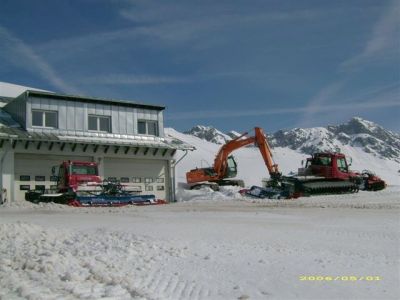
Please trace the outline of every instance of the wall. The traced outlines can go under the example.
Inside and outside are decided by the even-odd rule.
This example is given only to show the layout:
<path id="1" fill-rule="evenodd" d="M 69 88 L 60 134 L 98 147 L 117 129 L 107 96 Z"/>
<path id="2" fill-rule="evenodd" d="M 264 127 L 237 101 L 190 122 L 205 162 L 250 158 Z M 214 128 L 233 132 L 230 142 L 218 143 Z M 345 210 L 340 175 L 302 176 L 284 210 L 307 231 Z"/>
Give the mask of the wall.
<path id="1" fill-rule="evenodd" d="M 111 116 L 111 134 L 128 135 L 138 135 L 137 128 L 137 120 L 147 120 L 158 121 L 159 137 L 164 137 L 163 111 L 137 108 L 126 106 L 91 103 L 36 97 L 30 97 L 26 98 L 26 93 L 9 102 L 4 108 L 22 127 L 30 131 L 39 132 L 65 133 L 74 135 L 77 132 L 88 132 L 88 115 Z M 32 109 L 58 111 L 58 129 L 40 128 L 32 127 Z"/>
<path id="2" fill-rule="evenodd" d="M 26 119 L 26 95 L 22 94 L 8 103 L 8 104 L 3 107 L 3 110 L 10 114 L 14 120 L 20 124 L 23 128 L 27 128 L 25 127 Z"/>

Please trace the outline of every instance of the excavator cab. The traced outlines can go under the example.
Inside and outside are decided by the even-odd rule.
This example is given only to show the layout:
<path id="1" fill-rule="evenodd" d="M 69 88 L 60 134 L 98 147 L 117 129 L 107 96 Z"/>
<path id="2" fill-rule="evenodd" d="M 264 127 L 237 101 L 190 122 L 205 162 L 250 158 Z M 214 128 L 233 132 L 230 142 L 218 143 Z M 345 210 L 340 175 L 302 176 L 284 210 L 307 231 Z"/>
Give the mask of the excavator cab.
<path id="1" fill-rule="evenodd" d="M 236 177 L 237 173 L 237 164 L 233 156 L 229 156 L 227 159 L 227 167 L 226 171 L 225 178 L 231 178 Z"/>

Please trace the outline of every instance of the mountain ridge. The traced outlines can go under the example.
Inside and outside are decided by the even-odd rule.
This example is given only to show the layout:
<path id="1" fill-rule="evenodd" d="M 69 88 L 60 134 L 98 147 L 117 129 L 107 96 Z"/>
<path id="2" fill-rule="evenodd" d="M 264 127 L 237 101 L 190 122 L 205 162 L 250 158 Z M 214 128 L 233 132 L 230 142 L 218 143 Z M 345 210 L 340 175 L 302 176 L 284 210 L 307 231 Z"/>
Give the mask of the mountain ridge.
<path id="1" fill-rule="evenodd" d="M 400 134 L 386 129 L 375 123 L 359 117 L 353 117 L 348 122 L 337 125 L 329 125 L 325 127 L 303 128 L 296 128 L 289 130 L 279 130 L 271 134 L 267 134 L 269 142 L 272 147 L 284 147 L 307 154 L 324 151 L 340 151 L 347 147 L 353 147 L 360 148 L 365 152 L 386 159 L 392 160 L 400 163 Z M 216 144 L 223 144 L 241 134 L 234 131 L 225 134 L 221 131 L 211 126 L 197 125 L 185 133 Z"/>

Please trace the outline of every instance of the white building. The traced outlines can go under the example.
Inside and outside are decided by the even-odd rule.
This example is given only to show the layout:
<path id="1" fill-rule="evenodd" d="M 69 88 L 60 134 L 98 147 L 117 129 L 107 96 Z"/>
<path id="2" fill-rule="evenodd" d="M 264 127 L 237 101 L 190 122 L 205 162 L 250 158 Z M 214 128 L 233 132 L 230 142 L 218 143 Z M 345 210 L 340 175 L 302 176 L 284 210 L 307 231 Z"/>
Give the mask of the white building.
<path id="1" fill-rule="evenodd" d="M 16 97 L 0 97 L 1 104 L 0 115 L 0 184 L 3 201 L 20 201 L 24 199 L 25 192 L 30 189 L 55 189 L 57 177 L 51 175 L 51 168 L 66 160 L 93 161 L 98 163 L 100 176 L 106 179 L 130 183 L 141 188 L 143 193 L 155 194 L 157 198 L 174 201 L 175 188 L 174 177 L 174 156 L 177 150 L 193 150 L 191 146 L 174 139 L 164 136 L 163 106 L 152 105 L 139 103 L 59 94 L 36 90 L 27 90 Z"/>

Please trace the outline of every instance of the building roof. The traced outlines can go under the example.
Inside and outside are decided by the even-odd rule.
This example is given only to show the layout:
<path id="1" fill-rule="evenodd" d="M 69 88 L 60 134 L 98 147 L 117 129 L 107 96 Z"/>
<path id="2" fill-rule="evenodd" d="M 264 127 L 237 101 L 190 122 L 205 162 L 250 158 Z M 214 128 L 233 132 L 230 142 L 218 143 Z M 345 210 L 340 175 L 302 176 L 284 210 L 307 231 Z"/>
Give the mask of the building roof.
<path id="1" fill-rule="evenodd" d="M 145 109 L 149 109 L 156 110 L 160 111 L 165 109 L 165 106 L 147 104 L 130 101 L 125 100 L 107 99 L 92 97 L 81 96 L 61 94 L 41 91 L 33 90 L 26 90 L 22 95 L 24 94 L 29 97 L 49 98 L 54 99 L 73 101 L 92 103 L 97 103 L 111 105 L 116 105 L 132 107 Z"/>
<path id="2" fill-rule="evenodd" d="M 3 97 L 14 98 L 20 95 L 27 90 L 34 90 L 46 92 L 50 92 L 46 90 L 29 87 L 15 84 L 4 82 L 0 82 L 0 97 Z"/>

